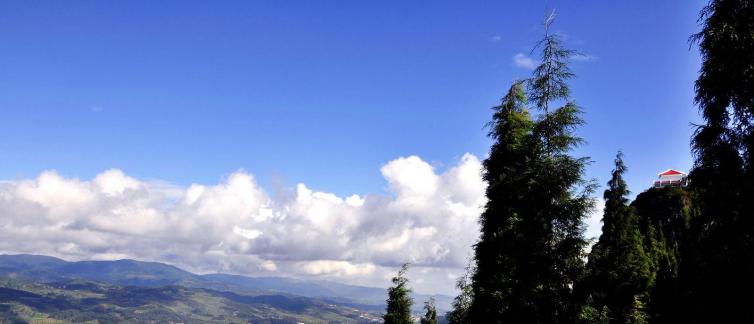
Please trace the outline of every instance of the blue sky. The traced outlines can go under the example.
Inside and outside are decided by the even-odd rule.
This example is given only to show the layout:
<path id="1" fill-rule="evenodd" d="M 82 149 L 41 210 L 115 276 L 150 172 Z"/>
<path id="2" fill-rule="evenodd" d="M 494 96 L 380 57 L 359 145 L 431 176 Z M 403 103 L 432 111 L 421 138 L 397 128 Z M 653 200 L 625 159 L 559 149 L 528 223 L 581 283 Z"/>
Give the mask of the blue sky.
<path id="1" fill-rule="evenodd" d="M 530 76 L 530 49 L 542 35 L 540 22 L 549 8 L 557 8 L 558 18 L 553 29 L 564 37 L 566 45 L 584 54 L 573 63 L 572 95 L 583 108 L 586 125 L 577 131 L 588 143 L 573 153 L 593 158 L 586 175 L 605 187 L 617 149 L 625 152 L 630 190 L 639 193 L 665 168 L 690 169 L 689 140 L 698 117 L 693 102 L 693 85 L 701 61 L 687 38 L 698 30 L 696 19 L 704 1 L 431 1 L 220 1 L 89 1 L 0 1 L 0 237 L 0 253 L 39 253 L 73 259 L 107 259 L 128 258 L 169 262 L 193 271 L 322 278 L 374 286 L 386 286 L 397 265 L 410 260 L 421 275 L 413 284 L 417 292 L 451 294 L 477 236 L 485 183 L 479 178 L 480 164 L 491 144 L 483 127 L 512 81 Z M 589 235 L 597 233 L 600 221 L 593 214 Z"/>
<path id="2" fill-rule="evenodd" d="M 237 169 L 249 170 L 265 185 L 303 183 L 341 194 L 382 192 L 385 184 L 377 169 L 396 156 L 418 155 L 442 168 L 467 152 L 484 157 L 490 144 L 482 127 L 490 116 L 490 110 L 512 80 L 528 76 L 529 70 L 514 66 L 512 56 L 528 52 L 541 34 L 539 23 L 548 5 L 560 14 L 554 28 L 565 35 L 569 46 L 595 58 L 588 62 L 574 62 L 573 95 L 584 108 L 587 125 L 579 132 L 589 143 L 579 151 L 594 158 L 588 174 L 604 184 L 616 149 L 625 150 L 632 190 L 641 191 L 664 167 L 689 168 L 688 140 L 692 130 L 688 124 L 698 118 L 691 98 L 699 60 L 695 49 L 689 50 L 688 36 L 697 30 L 696 19 L 702 1 L 603 2 L 599 1 L 507 2 L 360 2 L 152 2 L 15 2 L 0 3 L 0 121 L 0 151 L 3 157 L 0 179 L 28 178 L 50 168 L 68 176 L 90 178 L 104 169 L 118 167 L 135 177 L 160 179 L 180 184 L 213 182 Z"/>

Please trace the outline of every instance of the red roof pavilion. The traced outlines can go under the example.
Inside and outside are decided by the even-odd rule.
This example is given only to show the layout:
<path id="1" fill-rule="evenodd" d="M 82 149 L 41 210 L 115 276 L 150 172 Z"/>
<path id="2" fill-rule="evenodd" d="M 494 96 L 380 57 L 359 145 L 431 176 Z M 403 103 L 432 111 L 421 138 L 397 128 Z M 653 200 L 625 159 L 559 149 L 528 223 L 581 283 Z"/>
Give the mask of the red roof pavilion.
<path id="1" fill-rule="evenodd" d="M 685 173 L 671 169 L 669 169 L 659 174 L 659 176 L 680 175 L 682 175 Z"/>

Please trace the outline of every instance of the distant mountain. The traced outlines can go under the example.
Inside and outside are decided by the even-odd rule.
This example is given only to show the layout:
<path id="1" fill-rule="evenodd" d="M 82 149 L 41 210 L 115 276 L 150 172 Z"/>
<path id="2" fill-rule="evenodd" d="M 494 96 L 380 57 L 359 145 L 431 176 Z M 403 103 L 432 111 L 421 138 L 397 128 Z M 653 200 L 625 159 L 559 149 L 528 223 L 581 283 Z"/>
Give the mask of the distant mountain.
<path id="1" fill-rule="evenodd" d="M 21 254 L 17 255 L 0 255 L 0 269 L 4 268 L 13 269 L 28 269 L 32 268 L 39 269 L 47 269 L 54 268 L 67 263 L 66 261 L 54 257 L 38 255 Z"/>
<path id="2" fill-rule="evenodd" d="M 275 277 L 249 277 L 237 275 L 219 274 L 208 274 L 201 277 L 213 282 L 224 283 L 228 285 L 250 289 L 255 289 L 279 292 L 310 297 L 321 297 L 345 303 L 352 303 L 364 305 L 371 305 L 383 310 L 387 294 L 386 289 L 351 285 L 322 280 L 305 280 Z M 443 313 L 451 308 L 452 297 L 444 295 L 435 295 L 438 310 Z M 415 302 L 414 309 L 419 311 L 423 306 L 423 302 L 429 299 L 431 295 L 413 294 Z"/>
<path id="3" fill-rule="evenodd" d="M 372 311 L 381 311 L 384 307 L 387 290 L 380 288 L 357 286 L 321 280 L 306 280 L 276 277 L 252 277 L 224 274 L 197 275 L 173 266 L 156 262 L 146 262 L 130 260 L 104 261 L 86 261 L 70 262 L 53 257 L 21 254 L 23 255 L 0 255 L 0 276 L 26 280 L 39 283 L 63 282 L 77 279 L 123 286 L 155 287 L 171 285 L 192 288 L 201 288 L 247 294 L 257 294 L 268 292 L 323 299 L 335 303 Z M 438 310 L 443 313 L 450 308 L 452 297 L 443 295 L 436 296 Z M 430 295 L 415 294 L 415 310 L 419 310 Z"/>
<path id="4" fill-rule="evenodd" d="M 4 276 L 17 277 L 42 282 L 48 282 L 66 279 L 60 274 L 55 269 L 66 264 L 66 261 L 52 257 L 35 255 L 0 255 L 0 276 Z"/>
<path id="5" fill-rule="evenodd" d="M 122 285 L 147 286 L 153 286 L 170 285 L 201 281 L 201 278 L 196 275 L 173 266 L 161 263 L 153 262 L 145 262 L 130 260 L 119 260 L 115 261 L 92 261 L 70 262 L 56 268 L 59 274 L 69 277 L 73 277 Z"/>
<path id="6" fill-rule="evenodd" d="M 214 323 L 369 323 L 380 322 L 379 314 L 361 311 L 357 309 L 330 304 L 318 299 L 280 295 L 245 295 L 232 292 L 177 286 L 142 287 L 109 285 L 78 280 L 47 284 L 33 283 L 0 277 L 0 323 L 109 323 L 124 322 L 128 323 L 169 322 Z"/>
<path id="7" fill-rule="evenodd" d="M 316 280 L 303 280 L 290 278 L 272 277 L 249 277 L 237 275 L 219 274 L 208 274 L 201 277 L 210 281 L 223 283 L 245 288 L 257 289 L 281 292 L 310 297 L 325 297 L 351 299 L 351 301 L 369 304 L 382 304 L 386 298 L 386 293 L 385 289 L 349 285 L 326 281 Z"/>
<path id="8" fill-rule="evenodd" d="M 89 261 L 69 262 L 52 257 L 35 255 L 0 255 L 0 275 L 10 276 L 38 282 L 52 282 L 75 278 L 120 285 L 145 286 L 151 286 L 172 285 L 202 281 L 201 277 L 173 266 L 161 263 L 129 260 L 105 261 Z"/>

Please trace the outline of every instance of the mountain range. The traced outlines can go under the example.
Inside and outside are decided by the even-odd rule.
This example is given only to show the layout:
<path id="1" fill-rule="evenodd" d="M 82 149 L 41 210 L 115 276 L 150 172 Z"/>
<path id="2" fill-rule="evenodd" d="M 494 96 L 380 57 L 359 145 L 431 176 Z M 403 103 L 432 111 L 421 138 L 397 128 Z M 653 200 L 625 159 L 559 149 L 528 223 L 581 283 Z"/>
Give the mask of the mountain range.
<path id="1" fill-rule="evenodd" d="M 93 305 L 110 305 L 115 309 L 123 310 L 115 318 L 100 318 L 100 322 L 138 320 L 162 320 L 200 322 L 211 322 L 221 318 L 226 322 L 237 320 L 292 322 L 352 323 L 378 321 L 385 304 L 386 289 L 351 285 L 322 280 L 310 280 L 276 277 L 255 277 L 227 274 L 214 274 L 198 275 L 164 263 L 129 260 L 71 262 L 48 256 L 21 254 L 17 255 L 0 255 L 0 312 L 8 313 L 2 318 L 23 321 L 24 317 L 19 315 L 40 313 L 48 316 L 77 310 L 80 314 L 63 318 L 78 321 L 90 320 L 84 314 L 103 314 L 92 309 Z M 39 306 L 44 306 L 45 300 L 32 297 L 57 296 L 59 300 L 46 300 L 49 304 L 70 306 L 61 308 L 47 307 L 52 313 L 39 312 Z M 435 296 L 439 312 L 443 313 L 450 308 L 451 296 Z M 415 312 L 419 313 L 422 303 L 431 296 L 415 294 Z M 133 306 L 128 312 L 128 296 L 151 303 Z M 102 300 L 74 299 L 81 294 L 101 296 Z M 174 310 L 175 305 L 192 308 L 197 312 Z M 154 317 L 139 317 L 135 314 L 153 313 Z M 133 294 L 142 294 L 150 298 L 139 298 Z M 223 305 L 208 308 L 206 304 Z M 246 310 L 240 315 L 235 309 Z M 18 304 L 19 300 L 29 302 Z M 200 317 L 193 313 L 205 314 Z"/>

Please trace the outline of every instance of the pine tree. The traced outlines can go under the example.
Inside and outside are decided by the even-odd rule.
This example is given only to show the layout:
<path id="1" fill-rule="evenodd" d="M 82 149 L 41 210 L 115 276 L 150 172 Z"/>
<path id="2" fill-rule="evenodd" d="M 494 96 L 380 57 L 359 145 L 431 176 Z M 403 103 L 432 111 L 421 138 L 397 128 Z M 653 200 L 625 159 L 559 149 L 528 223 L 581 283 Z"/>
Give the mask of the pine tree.
<path id="1" fill-rule="evenodd" d="M 563 48 L 559 35 L 549 33 L 552 16 L 545 21 L 545 37 L 537 46 L 542 49 L 542 63 L 528 82 L 514 84 L 493 117 L 491 136 L 494 141 L 489 157 L 484 162 L 488 202 L 481 218 L 482 231 L 480 240 L 475 247 L 477 267 L 473 280 L 474 297 L 469 316 L 472 323 L 557 323 L 574 322 L 578 315 L 572 285 L 584 275 L 583 251 L 587 243 L 583 236 L 583 219 L 592 206 L 591 192 L 594 186 L 582 178 L 587 158 L 572 158 L 568 152 L 582 141 L 573 135 L 573 130 L 582 123 L 578 106 L 570 100 L 567 80 L 573 76 L 568 67 L 568 59 L 574 52 Z M 529 98 L 542 113 L 534 123 L 525 108 L 526 96 L 523 88 L 526 83 L 529 90 Z"/>
<path id="2" fill-rule="evenodd" d="M 695 164 L 690 176 L 692 189 L 696 195 L 700 214 L 692 223 L 693 244 L 681 264 L 682 291 L 690 297 L 690 302 L 678 320 L 693 322 L 722 322 L 735 320 L 739 322 L 754 322 L 754 315 L 748 309 L 748 299 L 738 297 L 750 294 L 754 287 L 754 222 L 754 151 L 754 0 L 713 0 L 701 11 L 700 20 L 703 29 L 691 39 L 698 44 L 703 61 L 699 76 L 696 82 L 696 101 L 705 123 L 698 126 L 692 140 Z"/>
<path id="3" fill-rule="evenodd" d="M 437 315 L 437 311 L 435 305 L 435 300 L 433 296 L 427 301 L 425 302 L 424 306 L 425 314 L 420 320 L 420 324 L 437 324 L 438 322 Z"/>
<path id="4" fill-rule="evenodd" d="M 408 285 L 408 280 L 405 276 L 409 266 L 407 263 L 402 265 L 397 275 L 392 278 L 393 287 L 388 288 L 388 294 L 386 314 L 383 317 L 385 324 L 412 324 L 413 322 L 411 315 L 411 306 L 413 305 L 413 301 L 409 294 L 411 291 Z"/>
<path id="5" fill-rule="evenodd" d="M 608 189 L 604 191 L 605 206 L 602 220 L 603 224 L 601 236 L 590 252 L 587 266 L 588 274 L 580 288 L 587 291 L 585 293 L 591 296 L 592 304 L 587 306 L 598 308 L 607 307 L 612 318 L 612 323 L 628 323 L 642 311 L 635 309 L 637 300 L 647 296 L 649 288 L 653 281 L 654 270 L 651 260 L 644 247 L 644 238 L 640 231 L 636 212 L 628 203 L 629 190 L 623 176 L 627 169 L 623 161 L 623 154 L 619 152 L 615 160 L 615 168 L 612 172 L 612 176 L 608 183 Z"/>

